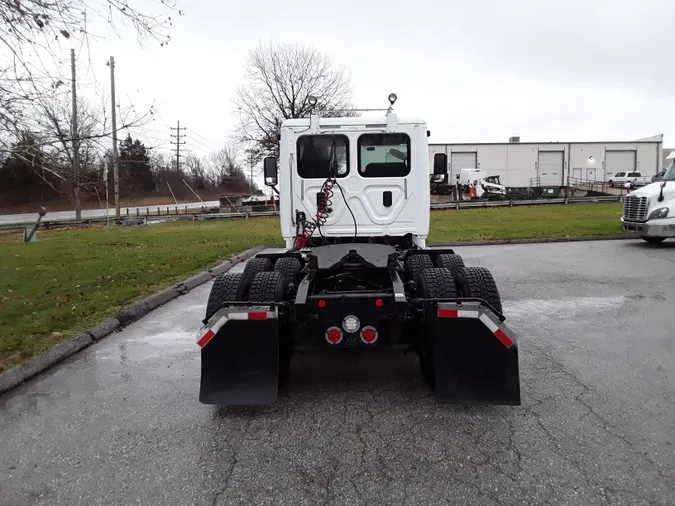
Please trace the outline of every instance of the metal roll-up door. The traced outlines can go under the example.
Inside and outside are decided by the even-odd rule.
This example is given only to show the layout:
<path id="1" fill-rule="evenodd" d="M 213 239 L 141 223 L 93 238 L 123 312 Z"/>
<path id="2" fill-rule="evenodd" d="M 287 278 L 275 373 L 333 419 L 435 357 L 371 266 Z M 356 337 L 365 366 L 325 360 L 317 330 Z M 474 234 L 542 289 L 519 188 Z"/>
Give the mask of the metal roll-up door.
<path id="1" fill-rule="evenodd" d="M 631 172 L 636 170 L 636 150 L 616 150 L 612 151 L 608 150 L 605 155 L 605 169 L 606 179 L 618 172 Z"/>
<path id="2" fill-rule="evenodd" d="M 454 181 L 455 175 L 459 174 L 462 169 L 477 169 L 477 152 L 451 152 L 451 180 Z"/>
<path id="3" fill-rule="evenodd" d="M 538 156 L 538 165 L 537 178 L 538 176 L 540 186 L 562 186 L 563 184 L 564 151 L 539 151 Z"/>

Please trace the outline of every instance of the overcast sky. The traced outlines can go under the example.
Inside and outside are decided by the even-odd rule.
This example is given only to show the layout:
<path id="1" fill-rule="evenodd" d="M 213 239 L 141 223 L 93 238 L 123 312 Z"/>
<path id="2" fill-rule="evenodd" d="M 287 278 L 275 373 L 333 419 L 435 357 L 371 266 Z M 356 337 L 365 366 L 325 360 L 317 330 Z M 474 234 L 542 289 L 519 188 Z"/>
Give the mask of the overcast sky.
<path id="1" fill-rule="evenodd" d="M 236 124 L 231 100 L 242 76 L 242 67 L 248 50 L 259 42 L 278 41 L 299 42 L 323 50 L 335 64 L 344 64 L 351 73 L 354 102 L 359 107 L 385 107 L 388 93 L 398 93 L 397 112 L 426 118 L 432 134 L 429 142 L 503 142 L 518 134 L 523 141 L 631 140 L 663 133 L 666 146 L 675 145 L 675 0 L 533 0 L 447 1 L 342 0 L 335 2 L 291 1 L 178 0 L 186 15 L 178 18 L 169 47 L 147 42 L 142 50 L 131 32 L 122 30 L 122 40 L 109 33 L 105 39 L 91 42 L 91 69 L 83 59 L 79 64 L 84 83 L 98 82 L 98 92 L 106 94 L 109 88 L 105 58 L 114 54 L 117 64 L 117 94 L 123 106 L 132 103 L 141 110 L 155 100 L 161 107 L 147 134 L 149 142 L 169 150 L 169 128 L 179 120 L 187 129 L 187 148 L 201 155 L 218 148 Z M 157 4 L 150 0 L 136 0 L 132 3 Z"/>

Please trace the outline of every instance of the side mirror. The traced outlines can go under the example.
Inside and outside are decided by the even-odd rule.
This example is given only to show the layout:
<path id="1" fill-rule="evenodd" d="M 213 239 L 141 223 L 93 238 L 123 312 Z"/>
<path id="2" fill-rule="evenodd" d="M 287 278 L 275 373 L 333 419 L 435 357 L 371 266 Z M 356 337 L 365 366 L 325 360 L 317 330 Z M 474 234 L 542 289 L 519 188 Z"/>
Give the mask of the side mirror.
<path id="1" fill-rule="evenodd" d="M 275 157 L 264 157 L 264 173 L 265 185 L 269 186 L 273 186 L 277 185 L 278 181 L 277 176 L 277 163 Z"/>
<path id="2" fill-rule="evenodd" d="M 436 153 L 434 156 L 433 173 L 436 175 L 443 175 L 447 173 L 447 155 L 444 153 Z"/>

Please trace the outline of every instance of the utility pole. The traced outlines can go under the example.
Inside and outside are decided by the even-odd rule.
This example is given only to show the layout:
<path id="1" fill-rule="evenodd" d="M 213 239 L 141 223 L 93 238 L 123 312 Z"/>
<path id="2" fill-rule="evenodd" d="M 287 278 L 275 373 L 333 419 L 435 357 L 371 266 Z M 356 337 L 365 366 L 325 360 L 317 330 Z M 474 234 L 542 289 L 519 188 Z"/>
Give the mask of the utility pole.
<path id="1" fill-rule="evenodd" d="M 72 138 L 72 165 L 73 175 L 72 179 L 73 189 L 73 193 L 76 215 L 76 220 L 81 220 L 81 203 L 79 181 L 79 145 L 78 122 L 76 74 L 75 54 L 74 49 L 71 49 L 72 99 L 72 113 L 71 126 L 72 130 L 71 134 Z"/>
<path id="2" fill-rule="evenodd" d="M 114 72 L 115 66 L 114 57 L 111 55 L 108 65 L 110 66 L 111 76 L 111 93 L 112 115 L 112 141 L 113 143 L 112 156 L 115 200 L 116 218 L 120 218 L 120 203 L 119 180 L 118 146 L 117 137 L 116 107 L 115 90 L 115 77 Z"/>
<path id="3" fill-rule="evenodd" d="M 253 173 L 254 165 L 253 156 L 254 154 L 252 148 L 250 151 L 249 149 L 250 157 L 250 188 L 251 194 L 252 196 L 254 192 L 253 181 Z"/>
<path id="4" fill-rule="evenodd" d="M 171 130 L 176 130 L 176 134 L 169 134 L 176 139 L 176 142 L 172 141 L 170 143 L 176 145 L 176 172 L 180 171 L 180 148 L 181 144 L 185 144 L 185 142 L 180 140 L 182 135 L 180 130 L 185 130 L 187 127 L 180 127 L 180 121 L 177 122 L 177 127 L 171 127 L 170 126 Z"/>

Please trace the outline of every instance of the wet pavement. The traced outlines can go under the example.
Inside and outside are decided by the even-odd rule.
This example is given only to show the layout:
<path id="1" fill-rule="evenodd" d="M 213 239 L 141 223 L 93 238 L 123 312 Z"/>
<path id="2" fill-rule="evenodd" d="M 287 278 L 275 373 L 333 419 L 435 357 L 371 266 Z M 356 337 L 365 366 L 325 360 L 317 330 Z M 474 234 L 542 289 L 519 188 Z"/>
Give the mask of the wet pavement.
<path id="1" fill-rule="evenodd" d="M 194 338 L 210 287 L 206 285 L 156 311 L 0 399 L 0 504 L 369 504 L 628 504 L 675 504 L 675 243 L 652 248 L 638 240 L 456 248 L 469 264 L 490 267 L 500 287 L 509 325 L 520 334 L 522 407 L 438 406 L 420 379 L 413 355 L 351 360 L 346 357 L 299 358 L 293 362 L 289 388 L 272 408 L 226 409 L 198 404 L 199 354 Z"/>

